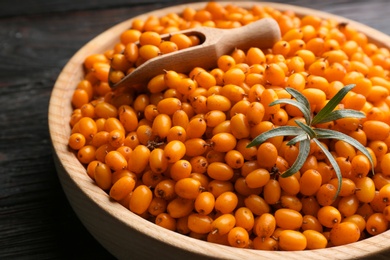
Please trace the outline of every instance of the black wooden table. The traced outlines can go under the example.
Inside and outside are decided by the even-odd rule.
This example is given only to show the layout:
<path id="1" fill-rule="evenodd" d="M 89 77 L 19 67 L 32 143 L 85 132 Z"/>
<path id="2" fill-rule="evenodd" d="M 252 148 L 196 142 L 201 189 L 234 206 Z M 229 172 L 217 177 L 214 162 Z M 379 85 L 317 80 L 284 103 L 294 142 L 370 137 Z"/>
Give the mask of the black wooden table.
<path id="1" fill-rule="evenodd" d="M 78 219 L 67 201 L 59 183 L 53 161 L 47 119 L 49 99 L 53 85 L 62 68 L 73 54 L 87 42 L 95 36 L 114 25 L 133 16 L 164 7 L 192 1 L 154 0 L 91 0 L 87 1 L 71 0 L 0 0 L 0 259 L 109 259 L 113 257 L 93 239 Z M 358 21 L 390 35 L 390 0 L 342 0 L 338 1 L 288 0 L 280 2 L 298 5 L 326 11 Z"/>

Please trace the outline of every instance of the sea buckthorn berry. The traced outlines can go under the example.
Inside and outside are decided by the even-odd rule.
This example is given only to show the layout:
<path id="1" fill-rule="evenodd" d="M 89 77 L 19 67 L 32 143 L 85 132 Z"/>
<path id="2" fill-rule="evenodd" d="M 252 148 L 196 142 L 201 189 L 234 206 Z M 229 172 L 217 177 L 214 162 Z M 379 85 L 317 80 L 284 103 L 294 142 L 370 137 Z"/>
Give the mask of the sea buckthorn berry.
<path id="1" fill-rule="evenodd" d="M 370 203 L 374 198 L 375 196 L 375 185 L 372 179 L 368 177 L 363 177 L 355 180 L 356 188 L 356 193 L 355 193 L 360 202 Z"/>
<path id="2" fill-rule="evenodd" d="M 206 98 L 206 104 L 208 111 L 213 110 L 228 111 L 231 107 L 232 106 L 231 102 L 227 97 L 220 95 L 216 94 L 218 95 L 212 95 Z"/>
<path id="3" fill-rule="evenodd" d="M 251 231 L 254 225 L 254 216 L 252 212 L 248 208 L 244 207 L 240 207 L 235 211 L 236 225 L 237 226 L 243 227 L 245 229 L 249 232 Z"/>
<path id="4" fill-rule="evenodd" d="M 240 152 L 243 156 L 246 161 L 248 161 L 255 160 L 257 155 L 257 149 L 258 148 L 254 147 L 247 148 L 247 146 L 250 142 L 250 140 L 248 139 L 239 139 L 236 145 L 236 150 Z"/>
<path id="5" fill-rule="evenodd" d="M 306 230 L 301 233 L 306 237 L 307 243 L 306 249 L 311 249 L 309 250 L 317 249 L 326 248 L 328 244 L 328 240 L 326 238 L 321 232 L 314 230 Z"/>
<path id="6" fill-rule="evenodd" d="M 275 217 L 276 225 L 279 227 L 283 229 L 289 229 L 294 230 L 299 229 L 302 225 L 303 218 L 300 212 L 299 212 L 295 210 L 284 208 L 282 208 L 275 211 Z"/>
<path id="7" fill-rule="evenodd" d="M 372 178 L 374 182 L 376 190 L 379 190 L 384 186 L 388 184 L 390 184 L 390 178 L 385 176 L 381 173 L 376 172 L 374 176 Z"/>
<path id="8" fill-rule="evenodd" d="M 267 183 L 263 188 L 263 195 L 264 199 L 267 203 L 271 205 L 275 204 L 280 200 L 281 194 L 281 189 L 280 185 L 278 181 L 274 179 L 270 179 Z"/>
<path id="9" fill-rule="evenodd" d="M 216 218 L 212 223 L 212 229 L 211 233 L 217 233 L 220 235 L 228 234 L 231 229 L 236 225 L 236 219 L 234 216 L 234 215 L 227 213 L 229 214 L 223 214 Z"/>
<path id="10" fill-rule="evenodd" d="M 139 48 L 139 56 L 146 61 L 156 57 L 160 55 L 161 55 L 161 53 L 160 49 L 156 46 L 149 44 L 145 45 L 144 45 Z"/>
<path id="11" fill-rule="evenodd" d="M 306 196 L 310 196 L 315 194 L 319 189 L 322 183 L 322 176 L 317 170 L 311 169 L 304 172 L 299 180 L 300 186 L 300 193 Z"/>
<path id="12" fill-rule="evenodd" d="M 308 230 L 313 230 L 322 233 L 323 231 L 323 227 L 316 217 L 315 217 L 312 215 L 304 215 L 303 218 L 302 229 L 303 231 Z"/>
<path id="13" fill-rule="evenodd" d="M 196 199 L 196 198 L 200 193 L 202 189 L 201 184 L 198 180 L 191 178 L 185 178 L 178 180 L 175 185 L 175 193 L 179 196 L 183 198 L 190 199 Z"/>
<path id="14" fill-rule="evenodd" d="M 280 108 L 280 104 L 274 105 L 275 106 L 270 106 L 270 103 L 275 101 L 278 100 L 278 97 L 276 93 L 273 89 L 265 89 L 262 93 L 260 102 L 264 107 L 266 115 L 267 114 L 275 114 Z"/>
<path id="15" fill-rule="evenodd" d="M 206 89 L 206 90 L 216 85 L 216 80 L 212 74 L 207 71 L 203 70 L 205 71 L 201 71 L 194 76 L 194 80 L 197 82 L 199 87 L 202 88 Z"/>
<path id="16" fill-rule="evenodd" d="M 133 178 L 136 182 L 138 179 L 138 178 L 136 174 L 132 172 L 128 171 L 130 170 L 124 169 L 126 170 L 121 170 L 113 172 L 112 175 L 112 184 L 113 184 L 119 180 L 121 178 L 127 176 Z"/>
<path id="17" fill-rule="evenodd" d="M 177 98 L 172 97 L 170 98 L 166 98 L 160 101 L 157 105 L 157 109 L 160 114 L 162 114 L 173 115 L 176 111 L 181 109 L 181 101 Z"/>
<path id="18" fill-rule="evenodd" d="M 347 196 L 340 198 L 340 199 L 337 206 L 338 209 L 342 215 L 342 216 L 346 217 L 351 216 L 355 214 L 359 206 L 359 201 L 355 195 L 349 195 L 351 196 Z"/>
<path id="19" fill-rule="evenodd" d="M 201 118 L 194 118 L 189 121 L 189 122 L 186 129 L 186 133 L 188 138 L 201 138 L 204 134 L 206 131 L 207 125 L 205 119 Z"/>
<path id="20" fill-rule="evenodd" d="M 368 145 L 373 151 L 375 154 L 375 155 L 377 158 L 382 156 L 386 154 L 388 150 L 388 148 L 387 144 L 383 141 L 373 141 L 368 144 Z"/>
<path id="21" fill-rule="evenodd" d="M 340 211 L 336 208 L 332 206 L 323 206 L 323 207 L 319 209 L 317 216 L 318 219 L 321 224 L 326 227 L 331 228 L 335 225 L 341 222 L 341 215 Z"/>
<path id="22" fill-rule="evenodd" d="M 239 139 L 248 138 L 250 135 L 250 127 L 247 119 L 245 115 L 241 113 L 238 113 L 231 117 L 230 121 L 230 125 L 231 131 L 235 138 Z"/>
<path id="23" fill-rule="evenodd" d="M 207 168 L 207 172 L 208 176 L 212 178 L 212 179 L 224 181 L 230 180 L 233 177 L 234 173 L 233 169 L 227 164 L 222 162 L 211 162 Z"/>
<path id="24" fill-rule="evenodd" d="M 285 73 L 283 69 L 277 64 L 276 63 L 272 63 L 270 64 L 265 66 L 264 76 L 264 80 L 269 84 L 276 86 L 284 86 L 285 80 Z"/>
<path id="25" fill-rule="evenodd" d="M 171 36 L 169 40 L 172 42 L 174 42 L 177 46 L 179 50 L 187 48 L 192 46 L 192 42 L 190 38 L 186 35 L 181 33 L 179 33 Z"/>
<path id="26" fill-rule="evenodd" d="M 298 194 L 300 190 L 300 186 L 299 181 L 295 175 L 294 175 L 287 177 L 279 176 L 278 180 L 281 188 L 283 191 L 290 195 L 294 195 Z"/>
<path id="27" fill-rule="evenodd" d="M 292 209 L 297 211 L 301 211 L 302 207 L 302 203 L 298 197 L 290 195 L 282 195 L 280 198 L 280 205 L 283 209 L 284 208 Z"/>
<path id="28" fill-rule="evenodd" d="M 216 198 L 222 194 L 223 193 L 229 191 L 234 191 L 234 187 L 232 183 L 228 181 L 211 180 L 208 185 L 207 188 L 207 190 L 213 194 L 215 198 Z"/>
<path id="29" fill-rule="evenodd" d="M 224 112 L 217 110 L 213 110 L 206 113 L 204 119 L 206 121 L 206 125 L 209 127 L 214 127 L 223 122 L 226 120 L 226 115 Z"/>
<path id="30" fill-rule="evenodd" d="M 244 199 L 244 203 L 246 207 L 247 207 L 252 211 L 254 215 L 260 216 L 265 213 L 269 213 L 270 211 L 270 207 L 264 199 L 258 195 L 254 194 L 251 194 Z"/>
<path id="31" fill-rule="evenodd" d="M 330 240 L 332 244 L 336 246 L 343 245 L 355 242 L 359 240 L 360 236 L 360 231 L 357 225 L 351 222 L 341 222 L 343 223 L 339 223 L 332 228 L 330 232 Z"/>
<path id="32" fill-rule="evenodd" d="M 270 179 L 270 174 L 266 169 L 260 168 L 251 172 L 245 177 L 245 181 L 249 188 L 258 188 L 262 187 L 266 185 Z"/>
<path id="33" fill-rule="evenodd" d="M 276 221 L 274 215 L 273 215 L 269 213 L 264 213 L 257 218 L 255 222 L 254 229 L 254 233 L 259 237 L 265 239 L 263 238 L 269 237 L 273 234 L 276 228 Z"/>
<path id="34" fill-rule="evenodd" d="M 180 141 L 176 140 L 174 140 L 170 142 L 164 147 L 164 155 L 167 159 L 169 163 L 173 163 L 181 159 L 186 153 L 186 147 L 184 143 Z"/>
<path id="35" fill-rule="evenodd" d="M 159 198 L 161 198 L 167 201 L 169 201 L 176 197 L 175 188 L 176 181 L 169 179 L 164 179 L 157 183 L 154 190 L 154 195 Z"/>
<path id="36" fill-rule="evenodd" d="M 221 213 L 224 214 L 230 213 L 234 211 L 238 204 L 238 198 L 236 194 L 230 191 L 225 191 L 227 192 L 224 192 L 217 197 L 215 203 L 215 209 L 216 211 Z"/>
<path id="37" fill-rule="evenodd" d="M 208 166 L 208 162 L 206 157 L 202 156 L 194 156 L 196 157 L 192 157 L 189 161 L 192 171 L 193 172 L 199 173 L 202 174 L 206 172 Z"/>
<path id="38" fill-rule="evenodd" d="M 86 140 L 91 140 L 93 137 L 97 132 L 97 126 L 95 121 L 91 118 L 87 117 L 84 117 L 80 119 L 78 123 L 78 131 L 84 136 Z"/>
<path id="39" fill-rule="evenodd" d="M 163 227 L 169 230 L 175 231 L 176 229 L 176 219 L 172 217 L 168 214 L 164 212 L 159 214 L 158 214 L 155 219 L 155 224 L 161 227 Z"/>
<path id="40" fill-rule="evenodd" d="M 234 149 L 237 143 L 237 141 L 235 137 L 230 133 L 217 133 L 219 134 L 215 134 L 210 140 L 212 149 L 218 152 L 227 152 Z"/>
<path id="41" fill-rule="evenodd" d="M 390 166 L 389 168 L 390 162 L 390 153 L 387 153 L 381 157 L 380 165 L 381 171 L 382 169 L 382 174 L 387 177 L 390 177 Z"/>
<path id="42" fill-rule="evenodd" d="M 337 194 L 337 189 L 334 185 L 330 184 L 323 184 L 319 189 L 315 195 L 318 202 L 321 206 L 328 206 L 332 204 L 334 202 L 336 194 Z"/>
<path id="43" fill-rule="evenodd" d="M 244 248 L 248 246 L 249 242 L 249 236 L 248 231 L 241 227 L 235 227 L 231 229 L 228 234 L 228 241 L 230 246 L 240 248 Z"/>
<path id="44" fill-rule="evenodd" d="M 265 113 L 265 109 L 263 105 L 259 102 L 252 102 L 246 113 L 246 118 L 250 127 L 256 125 L 262 121 Z"/>
<path id="45" fill-rule="evenodd" d="M 280 40 L 273 45 L 272 49 L 273 53 L 278 54 L 280 54 L 286 57 L 290 50 L 290 46 L 288 42 L 283 40 Z"/>
<path id="46" fill-rule="evenodd" d="M 252 194 L 259 194 L 261 193 L 263 188 L 262 187 L 256 188 L 249 188 L 247 184 L 244 177 L 239 177 L 235 180 L 234 187 L 235 189 L 238 194 L 244 196 L 248 196 Z"/>
<path id="47" fill-rule="evenodd" d="M 241 85 L 245 80 L 245 72 L 240 69 L 236 67 L 234 67 L 224 72 L 223 79 L 224 84 L 228 85 L 230 84 L 237 85 Z M 239 94 L 241 93 L 236 93 L 237 96 L 233 96 L 233 97 L 238 98 L 243 97 Z"/>
<path id="48" fill-rule="evenodd" d="M 245 161 L 243 156 L 239 151 L 235 150 L 230 150 L 232 151 L 228 151 L 225 155 L 225 161 L 231 168 L 235 169 L 239 169 L 244 165 L 244 161 Z"/>
<path id="49" fill-rule="evenodd" d="M 351 222 L 357 225 L 361 233 L 365 230 L 366 225 L 366 221 L 365 221 L 364 217 L 358 214 L 354 214 L 354 215 L 347 217 L 346 217 L 341 221 L 344 222 Z"/>
<path id="50" fill-rule="evenodd" d="M 70 135 L 68 142 L 69 145 L 72 149 L 77 150 L 81 149 L 86 143 L 86 138 L 80 133 L 74 133 Z"/>
<path id="51" fill-rule="evenodd" d="M 237 68 L 233 68 L 224 73 L 224 85 L 220 90 L 220 94 L 226 97 L 230 100 L 234 102 L 237 102 L 243 99 L 246 94 L 245 95 L 245 90 L 241 87 L 240 87 L 243 83 L 245 78 L 244 74 L 240 83 L 238 79 L 233 80 L 231 79 L 226 79 L 229 77 L 235 77 L 235 75 L 230 75 L 235 71 L 240 71 L 240 73 L 244 73 L 239 69 Z"/>
<path id="52" fill-rule="evenodd" d="M 260 145 L 257 151 L 257 161 L 260 167 L 265 167 L 265 168 L 269 167 L 273 167 L 275 164 L 278 156 L 278 152 L 276 146 L 269 142 L 265 142 Z"/>
<path id="53" fill-rule="evenodd" d="M 215 199 L 214 195 L 211 192 L 205 191 L 201 193 L 196 197 L 194 206 L 196 211 L 200 214 L 207 215 L 211 213 L 214 209 L 215 203 Z"/>
<path id="54" fill-rule="evenodd" d="M 367 157 L 364 155 L 359 154 L 354 157 L 353 157 L 351 162 L 352 170 L 352 176 L 354 176 L 356 178 L 361 178 L 367 176 L 371 168 L 371 164 Z"/>
<path id="55" fill-rule="evenodd" d="M 304 250 L 307 246 L 307 240 L 306 238 L 301 232 L 293 230 L 282 230 L 278 238 L 279 242 L 279 248 L 286 251 L 299 251 Z"/>
<path id="56" fill-rule="evenodd" d="M 110 65 L 106 63 L 100 62 L 96 62 L 98 63 L 94 63 L 92 68 L 91 71 L 94 76 L 99 80 L 103 82 L 107 82 L 108 80 L 110 68 Z"/>
<path id="57" fill-rule="evenodd" d="M 339 196 L 343 196 L 341 197 L 353 195 L 356 191 L 356 186 L 355 182 L 348 178 L 342 178 L 341 182 L 341 186 L 339 194 Z M 338 187 L 339 183 L 338 178 L 334 178 L 329 181 L 329 184 L 332 184 L 334 187 Z"/>
<path id="58" fill-rule="evenodd" d="M 167 210 L 168 214 L 174 218 L 179 218 L 187 216 L 193 211 L 194 207 L 194 201 L 190 199 L 186 199 L 179 197 L 177 197 L 170 201 L 167 206 Z"/>
<path id="59" fill-rule="evenodd" d="M 126 159 L 120 152 L 116 151 L 109 151 L 105 157 L 105 162 L 113 171 L 117 171 L 126 169 L 128 164 Z"/>
<path id="60" fill-rule="evenodd" d="M 173 163 L 170 167 L 170 175 L 169 175 L 173 180 L 177 181 L 181 179 L 190 177 L 192 169 L 192 167 L 189 161 L 182 159 Z"/>
<path id="61" fill-rule="evenodd" d="M 249 108 L 250 104 L 250 102 L 246 100 L 241 100 L 237 102 L 231 107 L 231 108 L 229 112 L 230 117 L 232 117 L 237 114 L 246 114 Z"/>
<path id="62" fill-rule="evenodd" d="M 169 129 L 169 130 L 166 137 L 168 142 L 175 140 L 182 141 L 180 142 L 185 142 L 185 141 L 187 138 L 186 132 L 184 128 L 180 126 L 174 126 Z"/>
<path id="63" fill-rule="evenodd" d="M 253 248 L 259 250 L 275 251 L 278 250 L 278 242 L 274 239 L 270 237 L 263 238 L 257 237 L 256 236 L 253 240 Z"/>
<path id="64" fill-rule="evenodd" d="M 134 43 L 134 42 L 138 41 L 141 34 L 140 30 L 132 29 L 127 29 L 129 30 L 125 30 L 120 36 L 120 41 L 124 44 L 130 43 L 130 42 Z"/>
<path id="65" fill-rule="evenodd" d="M 155 148 L 150 152 L 149 161 L 149 165 L 151 170 L 156 173 L 163 173 L 168 167 L 168 161 L 166 157 L 164 155 L 164 150 L 160 148 Z"/>
<path id="66" fill-rule="evenodd" d="M 193 157 L 194 156 L 199 156 L 204 154 L 207 150 L 209 146 L 204 139 L 198 138 L 191 138 L 193 139 L 189 139 L 184 142 L 185 148 L 185 155 Z"/>
<path id="67" fill-rule="evenodd" d="M 150 150 L 144 145 L 138 145 L 133 151 L 130 155 L 130 159 L 128 161 L 128 170 L 129 170 L 137 174 L 138 174 L 142 173 L 144 169 L 145 169 L 149 162 L 150 154 Z"/>
<path id="68" fill-rule="evenodd" d="M 94 160 L 95 160 L 96 156 L 96 152 L 97 150 L 94 146 L 90 145 L 86 145 L 82 147 L 77 151 L 77 157 L 80 162 L 84 164 L 88 164 Z"/>
<path id="69" fill-rule="evenodd" d="M 109 191 L 108 190 L 111 188 L 112 184 L 112 174 L 111 170 L 109 166 L 105 164 L 100 162 L 101 163 L 97 163 L 94 173 L 94 179 L 96 183 L 101 189 Z"/>
<path id="70" fill-rule="evenodd" d="M 218 67 L 219 68 L 223 71 L 225 72 L 236 65 L 236 62 L 232 56 L 228 55 L 223 55 L 219 57 L 217 61 Z"/>
<path id="71" fill-rule="evenodd" d="M 212 225 L 213 219 L 209 216 L 195 213 L 188 215 L 188 228 L 192 231 L 201 234 L 205 234 L 209 233 L 212 229 Z"/>
<path id="72" fill-rule="evenodd" d="M 259 48 L 255 47 L 251 47 L 247 52 L 247 54 L 246 61 L 248 65 L 260 64 L 264 64 L 265 62 L 266 61 L 264 52 Z"/>
<path id="73" fill-rule="evenodd" d="M 114 183 L 110 190 L 110 197 L 118 201 L 122 199 L 131 192 L 132 192 L 135 186 L 135 181 L 132 177 L 128 176 L 124 176 Z"/>
<path id="74" fill-rule="evenodd" d="M 120 130 L 112 130 L 108 135 L 108 143 L 113 147 L 118 148 L 123 145 L 125 138 L 124 132 Z"/>
<path id="75" fill-rule="evenodd" d="M 380 199 L 386 206 L 390 205 L 390 184 L 387 184 L 385 185 L 379 189 L 379 197 Z"/>

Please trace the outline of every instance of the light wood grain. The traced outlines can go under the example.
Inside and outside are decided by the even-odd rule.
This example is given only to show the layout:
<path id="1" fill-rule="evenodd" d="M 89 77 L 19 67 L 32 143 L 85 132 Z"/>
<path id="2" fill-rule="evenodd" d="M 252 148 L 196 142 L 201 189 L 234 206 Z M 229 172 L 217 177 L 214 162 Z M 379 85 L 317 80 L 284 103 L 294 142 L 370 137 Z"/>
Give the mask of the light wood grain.
<path id="1" fill-rule="evenodd" d="M 135 215 L 117 203 L 110 200 L 107 194 L 95 185 L 87 175 L 84 168 L 78 161 L 73 152 L 68 149 L 67 142 L 70 132 L 69 121 L 72 110 L 70 100 L 77 83 L 83 76 L 82 63 L 85 57 L 90 54 L 102 52 L 112 47 L 117 41 L 119 33 L 130 27 L 131 19 L 108 30 L 95 38 L 78 51 L 65 66 L 54 87 L 50 101 L 49 114 L 49 126 L 58 174 L 65 192 L 73 208 L 83 223 L 96 239 L 114 255 L 121 259 L 154 259 L 158 257 L 162 259 L 192 259 L 207 258 L 232 259 L 348 259 L 369 257 L 375 255 L 375 259 L 388 259 L 383 250 L 389 250 L 390 231 L 374 237 L 349 245 L 320 250 L 297 252 L 273 252 L 239 249 L 212 244 L 194 239 L 166 230 Z M 347 22 L 370 37 L 370 40 L 382 46 L 390 47 L 390 37 L 361 24 L 336 16 L 325 13 L 304 8 L 266 2 L 261 4 L 274 7 L 280 10 L 293 10 L 298 14 L 312 14 L 326 18 L 332 18 L 343 22 Z M 169 12 L 179 12 L 189 5 L 181 5 L 151 12 L 137 17 L 143 19 L 150 15 L 160 15 Z M 235 4 L 245 7 L 249 7 L 260 2 L 235 2 Z M 193 3 L 191 7 L 198 8 L 203 7 L 205 3 Z"/>

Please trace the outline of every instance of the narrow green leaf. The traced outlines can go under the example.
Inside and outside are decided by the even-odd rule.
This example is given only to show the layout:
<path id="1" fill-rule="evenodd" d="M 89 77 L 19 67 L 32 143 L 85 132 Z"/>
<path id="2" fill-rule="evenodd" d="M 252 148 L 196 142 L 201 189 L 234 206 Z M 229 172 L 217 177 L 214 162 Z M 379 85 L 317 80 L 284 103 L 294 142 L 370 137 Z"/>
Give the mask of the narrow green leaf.
<path id="1" fill-rule="evenodd" d="M 309 126 L 297 120 L 295 120 L 295 123 L 305 131 L 310 137 L 311 138 L 315 138 L 316 134 L 314 130 Z"/>
<path id="2" fill-rule="evenodd" d="M 342 180 L 342 176 L 341 171 L 336 161 L 333 156 L 323 144 L 315 138 L 314 137 L 314 141 L 320 148 L 324 153 L 328 159 L 336 173 L 336 175 L 338 179 L 338 185 L 335 197 L 336 199 L 339 194 L 341 189 Z"/>
<path id="3" fill-rule="evenodd" d="M 311 117 L 310 110 L 302 103 L 292 99 L 279 99 L 270 103 L 269 106 L 272 106 L 278 104 L 288 104 L 293 106 L 299 109 L 302 113 L 304 117 L 306 122 L 309 123 L 311 119 Z"/>
<path id="4" fill-rule="evenodd" d="M 299 153 L 296 160 L 290 168 L 283 173 L 282 173 L 281 177 L 288 177 L 292 175 L 301 169 L 307 158 L 309 154 L 310 150 L 310 140 L 307 138 L 300 142 L 299 151 Z"/>
<path id="5" fill-rule="evenodd" d="M 323 120 L 324 117 L 325 119 L 327 115 L 334 110 L 334 109 L 341 101 L 344 97 L 351 89 L 355 87 L 355 85 L 354 84 L 350 84 L 340 89 L 335 96 L 331 99 L 329 101 L 317 114 L 313 119 L 312 121 L 312 125 L 314 125 Z"/>
<path id="6" fill-rule="evenodd" d="M 303 133 L 295 137 L 289 141 L 288 140 L 287 145 L 294 145 L 299 142 L 303 141 L 303 140 L 311 138 L 306 134 L 308 133 Z"/>
<path id="7" fill-rule="evenodd" d="M 313 130 L 316 132 L 318 140 L 319 139 L 336 139 L 344 141 L 348 143 L 353 146 L 365 155 L 369 160 L 372 167 L 372 171 L 374 174 L 374 164 L 371 155 L 365 147 L 364 145 L 363 145 L 355 139 L 343 133 L 336 131 L 328 129 L 323 129 L 317 128 Z"/>
<path id="8" fill-rule="evenodd" d="M 359 111 L 354 110 L 350 109 L 341 109 L 339 110 L 335 110 L 331 112 L 320 120 L 321 121 L 316 122 L 316 124 L 328 122 L 343 118 L 364 118 L 365 116 L 365 114 Z"/>
<path id="9" fill-rule="evenodd" d="M 289 87 L 285 87 L 286 91 L 290 94 L 300 103 L 302 103 L 310 112 L 310 104 L 306 97 L 300 92 L 295 89 Z"/>
<path id="10" fill-rule="evenodd" d="M 277 136 L 289 136 L 298 135 L 304 133 L 302 129 L 298 127 L 294 126 L 284 126 L 282 127 L 274 128 L 263 133 L 254 138 L 247 146 L 248 148 L 254 146 L 258 145 L 262 143 L 268 139 Z"/>

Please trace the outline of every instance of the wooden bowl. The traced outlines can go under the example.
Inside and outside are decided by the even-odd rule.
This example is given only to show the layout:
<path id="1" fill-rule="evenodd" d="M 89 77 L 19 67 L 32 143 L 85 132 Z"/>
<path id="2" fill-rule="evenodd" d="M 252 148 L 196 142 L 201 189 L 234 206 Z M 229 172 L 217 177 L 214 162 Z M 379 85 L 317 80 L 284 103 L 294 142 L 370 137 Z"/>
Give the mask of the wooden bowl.
<path id="1" fill-rule="evenodd" d="M 84 167 L 68 147 L 68 140 L 70 132 L 69 120 L 72 112 L 71 99 L 74 90 L 77 84 L 83 77 L 82 64 L 86 56 L 96 53 L 101 53 L 111 48 L 118 40 L 118 35 L 130 26 L 132 18 L 119 24 L 99 35 L 84 46 L 72 57 L 58 77 L 53 89 L 49 107 L 49 125 L 57 171 L 63 188 L 72 207 L 82 222 L 94 237 L 110 252 L 116 257 L 122 259 L 154 259 L 158 257 L 162 259 L 197 259 L 202 258 L 225 259 L 346 259 L 365 258 L 363 257 L 387 258 L 390 245 L 390 230 L 384 233 L 368 239 L 347 245 L 318 250 L 311 250 L 296 252 L 273 252 L 234 248 L 197 240 L 162 228 L 134 214 L 119 204 L 115 202 L 89 178 Z M 299 15 L 312 14 L 324 18 L 333 18 L 341 22 L 347 22 L 367 35 L 371 41 L 381 46 L 390 48 L 390 37 L 367 26 L 341 17 L 310 9 L 288 5 L 263 2 L 233 2 L 239 6 L 249 8 L 255 4 L 270 6 L 282 11 L 291 9 Z M 159 16 L 171 12 L 179 13 L 187 6 L 198 8 L 204 7 L 205 3 L 194 3 L 192 4 L 180 5 L 150 12 L 136 17 L 143 19 L 151 15 Z"/>

